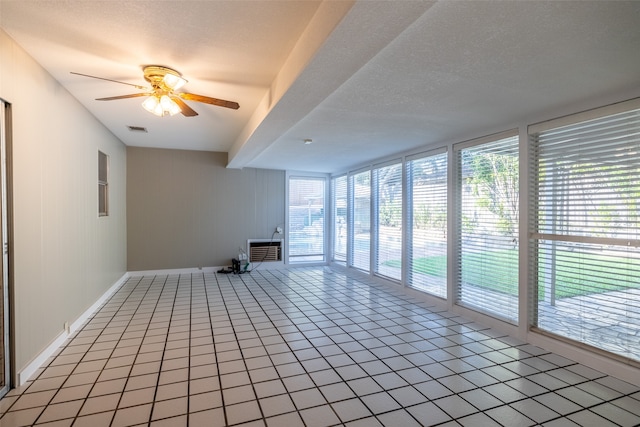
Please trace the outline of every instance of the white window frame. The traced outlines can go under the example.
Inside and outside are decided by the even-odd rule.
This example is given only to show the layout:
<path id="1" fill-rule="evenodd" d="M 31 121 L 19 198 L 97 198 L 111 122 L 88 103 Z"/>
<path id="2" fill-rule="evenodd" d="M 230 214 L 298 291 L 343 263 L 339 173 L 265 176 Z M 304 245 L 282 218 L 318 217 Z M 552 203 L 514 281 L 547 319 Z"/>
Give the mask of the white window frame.
<path id="1" fill-rule="evenodd" d="M 405 244 L 403 245 L 406 249 L 404 257 L 407 261 L 403 263 L 403 269 L 405 272 L 405 278 L 404 282 L 407 286 L 420 292 L 423 292 L 438 298 L 447 299 L 449 278 L 448 270 L 449 258 L 449 215 L 451 203 L 449 197 L 451 183 L 449 177 L 450 173 L 449 154 L 447 147 L 442 147 L 437 149 L 431 150 L 410 155 L 405 158 L 404 171 L 405 190 L 403 196 L 405 203 L 405 209 L 404 213 L 405 223 Z M 417 286 L 413 286 L 412 280 L 413 255 L 414 219 L 413 175 L 409 165 L 414 161 L 444 155 L 446 162 L 445 178 L 447 183 L 445 190 L 446 205 L 445 214 L 445 218 L 446 248 L 444 254 L 447 260 L 447 266 L 445 274 L 445 289 L 444 296 L 429 292 Z"/>
<path id="2" fill-rule="evenodd" d="M 349 179 L 348 174 L 341 174 L 343 175 L 332 176 L 330 180 L 330 198 L 331 202 L 330 233 L 331 238 L 330 241 L 331 255 L 330 257 L 331 261 L 346 266 L 348 261 L 349 249 Z M 338 240 L 336 226 L 336 217 L 338 206 L 336 206 L 337 202 L 335 191 L 336 186 L 335 184 L 338 179 L 345 179 L 346 197 L 346 205 L 344 208 L 346 212 L 344 228 L 345 227 L 346 238 L 345 247 L 345 255 L 344 259 L 336 260 L 336 244 Z"/>
<path id="3" fill-rule="evenodd" d="M 102 151 L 98 150 L 98 217 L 104 217 L 109 216 L 109 190 L 110 160 L 110 156 Z"/>
<path id="4" fill-rule="evenodd" d="M 285 206 L 285 225 L 286 231 L 285 235 L 286 245 L 286 249 L 284 259 L 285 264 L 302 265 L 327 265 L 330 252 L 329 242 L 330 244 L 330 211 L 331 207 L 330 202 L 330 176 L 327 174 L 302 172 L 290 171 L 286 171 Z M 324 212 L 323 223 L 323 252 L 321 261 L 291 261 L 296 258 L 299 256 L 290 256 L 290 250 L 291 246 L 289 229 L 290 225 L 289 199 L 290 191 L 290 183 L 291 179 L 299 179 L 322 180 L 324 183 L 324 191 L 323 208 Z"/>
<path id="5" fill-rule="evenodd" d="M 371 272 L 376 275 L 397 283 L 402 282 L 404 267 L 403 253 L 402 249 L 404 245 L 405 211 L 404 213 L 405 205 L 404 201 L 405 187 L 404 183 L 405 165 L 401 157 L 381 163 L 375 164 L 371 169 L 371 243 Z M 379 259 L 380 231 L 380 202 L 377 171 L 395 165 L 400 166 L 400 175 L 399 182 L 402 194 L 401 205 L 400 226 L 401 230 L 400 234 L 401 242 L 400 246 L 401 254 L 401 265 L 400 278 L 391 277 L 380 272 Z"/>
<path id="6" fill-rule="evenodd" d="M 521 154 L 518 129 L 515 129 L 455 144 L 454 143 L 452 152 L 454 160 L 449 167 L 453 172 L 455 179 L 448 183 L 454 196 L 449 205 L 454 209 L 450 212 L 449 219 L 452 223 L 454 232 L 449 241 L 454 255 L 448 259 L 450 277 L 449 281 L 451 304 L 467 309 L 515 326 L 520 325 L 521 299 L 520 282 L 521 270 L 519 264 L 521 235 L 518 239 L 518 269 L 516 309 L 517 312 L 515 318 L 509 318 L 490 310 L 490 307 L 484 307 L 480 304 L 476 305 L 465 304 L 460 301 L 461 290 L 460 285 L 461 268 L 459 262 L 461 247 L 462 230 L 460 225 L 461 205 L 461 166 L 460 152 L 466 149 L 496 142 L 509 138 L 515 138 L 518 142 L 518 160 Z M 519 190 L 522 186 L 522 178 L 519 177 Z M 517 228 L 520 236 L 520 221 Z M 521 194 L 519 207 L 521 207 L 522 196 Z M 492 304 L 489 300 L 487 306 Z M 520 164 L 519 174 L 522 169 Z"/>
<path id="7" fill-rule="evenodd" d="M 373 207 L 372 196 L 372 174 L 371 167 L 367 166 L 348 173 L 348 212 L 347 216 L 348 222 L 348 238 L 347 267 L 354 268 L 363 272 L 370 273 L 373 269 L 373 259 L 372 255 L 373 251 L 372 220 L 372 211 Z M 369 172 L 369 246 L 368 250 L 369 256 L 369 261 L 366 269 L 354 265 L 355 237 L 355 209 L 354 205 L 356 196 L 354 188 L 354 177 L 365 172 Z"/>
<path id="8" fill-rule="evenodd" d="M 579 328 L 565 336 L 559 329 L 551 330 L 539 326 L 539 310 L 546 310 L 545 306 L 554 306 L 556 302 L 554 296 L 546 293 L 555 293 L 555 276 L 541 284 L 537 264 L 549 262 L 549 275 L 559 274 L 556 270 L 555 255 L 549 255 L 541 260 L 538 253 L 538 246 L 551 241 L 551 247 L 577 244 L 576 252 L 588 251 L 588 245 L 598 245 L 612 252 L 623 251 L 625 247 L 640 247 L 640 240 L 622 236 L 597 236 L 587 227 L 574 230 L 560 229 L 556 231 L 553 227 L 545 233 L 539 230 L 535 211 L 538 207 L 536 187 L 537 172 L 535 168 L 538 135 L 547 131 L 569 131 L 571 140 L 577 137 L 573 134 L 577 129 L 561 129 L 571 125 L 590 126 L 590 121 L 601 119 L 607 121 L 609 116 L 640 109 L 640 99 L 635 99 L 535 124 L 528 127 L 527 133 L 530 140 L 530 181 L 532 185 L 530 197 L 530 208 L 532 212 L 527 222 L 530 253 L 528 280 L 530 298 L 528 302 L 530 314 L 528 320 L 532 333 L 551 337 L 563 342 L 568 342 L 596 353 L 606 352 L 611 358 L 632 366 L 640 367 L 640 360 L 634 359 L 605 348 L 608 337 L 599 333 L 597 340 L 587 334 L 579 337 L 569 335 L 582 335 Z M 627 136 L 617 135 L 605 144 L 598 142 L 594 146 L 597 150 L 598 158 L 618 158 L 611 147 L 607 149 L 608 142 L 623 141 Z M 595 133 L 589 132 L 587 138 L 592 138 L 594 134 L 601 138 L 601 133 L 608 129 L 609 123 L 602 123 L 603 128 L 596 128 Z M 545 286 L 545 298 L 542 308 L 539 307 L 538 290 L 540 286 Z M 578 146 L 566 147 L 580 153 L 584 152 Z M 595 278 L 600 273 L 587 271 L 587 275 L 593 274 Z M 567 219 L 569 210 L 565 209 L 563 218 Z M 585 150 L 594 150 L 586 142 Z M 602 307 L 602 313 L 605 319 L 606 307 Z M 624 307 L 618 306 L 615 311 L 621 311 Z M 581 269 L 585 267 L 577 264 L 575 268 Z M 623 275 L 629 273 L 621 270 L 619 274 Z M 614 232 L 615 226 L 606 229 Z M 621 257 L 621 266 L 625 259 Z M 600 346 L 600 341 L 606 344 Z"/>

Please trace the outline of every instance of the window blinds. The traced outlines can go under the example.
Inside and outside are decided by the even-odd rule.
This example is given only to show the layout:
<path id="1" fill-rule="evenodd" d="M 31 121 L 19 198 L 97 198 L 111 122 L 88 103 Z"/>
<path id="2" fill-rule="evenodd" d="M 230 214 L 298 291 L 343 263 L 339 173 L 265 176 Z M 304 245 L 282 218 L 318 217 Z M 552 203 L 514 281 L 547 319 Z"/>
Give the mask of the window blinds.
<path id="1" fill-rule="evenodd" d="M 350 205 L 352 212 L 349 225 L 350 251 L 350 266 L 366 271 L 370 270 L 370 251 L 371 199 L 371 173 L 369 169 L 349 176 L 350 194 Z"/>
<path id="2" fill-rule="evenodd" d="M 458 236 L 455 265 L 456 275 L 456 303 L 514 323 L 518 321 L 518 232 L 519 204 L 518 137 L 513 136 L 460 149 L 456 148 L 457 162 L 457 179 L 456 186 L 458 201 L 456 224 Z"/>
<path id="3" fill-rule="evenodd" d="M 637 336 L 637 328 L 640 323 L 640 109 L 634 109 L 557 127 L 549 126 L 530 134 L 530 155 L 533 189 L 530 202 L 530 240 L 532 256 L 532 324 L 537 328 L 640 361 L 640 343 Z"/>
<path id="4" fill-rule="evenodd" d="M 347 255 L 347 175 L 343 176 L 332 178 L 333 222 L 333 261 L 346 263 Z"/>
<path id="5" fill-rule="evenodd" d="M 409 215 L 408 223 L 409 231 L 408 272 L 408 285 L 419 290 L 444 298 L 447 296 L 447 153 L 443 152 L 427 156 L 423 154 L 419 157 L 411 158 L 407 161 L 407 179 Z"/>
<path id="6" fill-rule="evenodd" d="M 289 262 L 295 262 L 325 261 L 324 248 L 324 219 L 325 178 L 291 177 L 289 181 L 289 196 L 288 219 L 289 224 L 288 238 Z"/>
<path id="7" fill-rule="evenodd" d="M 375 246 L 375 273 L 392 279 L 401 280 L 402 272 L 402 201 L 403 197 L 402 186 L 402 162 L 397 162 L 392 164 L 374 168 L 373 173 L 374 178 L 375 216 L 375 229 L 376 233 Z"/>

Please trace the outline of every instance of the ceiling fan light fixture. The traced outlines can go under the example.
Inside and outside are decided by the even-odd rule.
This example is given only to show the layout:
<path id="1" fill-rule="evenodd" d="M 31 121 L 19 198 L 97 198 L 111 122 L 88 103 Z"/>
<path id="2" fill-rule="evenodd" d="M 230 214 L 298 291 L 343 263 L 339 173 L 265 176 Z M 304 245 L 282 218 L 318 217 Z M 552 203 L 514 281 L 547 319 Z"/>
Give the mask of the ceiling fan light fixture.
<path id="1" fill-rule="evenodd" d="M 179 75 L 174 74 L 170 73 L 168 73 L 164 75 L 163 80 L 164 84 L 168 87 L 173 90 L 177 90 L 183 86 L 187 83 L 187 81 Z"/>
<path id="2" fill-rule="evenodd" d="M 147 98 L 142 104 L 143 108 L 149 112 L 160 117 L 164 115 L 160 100 L 157 96 L 154 95 Z"/>
<path id="3" fill-rule="evenodd" d="M 160 99 L 160 104 L 162 108 L 164 114 L 168 114 L 172 116 L 181 112 L 181 109 L 176 102 L 167 95 L 163 95 Z"/>
<path id="4" fill-rule="evenodd" d="M 142 104 L 143 108 L 149 112 L 157 116 L 161 117 L 167 115 L 172 116 L 181 112 L 181 109 L 179 105 L 166 94 L 161 96 L 153 95 L 147 98 Z"/>

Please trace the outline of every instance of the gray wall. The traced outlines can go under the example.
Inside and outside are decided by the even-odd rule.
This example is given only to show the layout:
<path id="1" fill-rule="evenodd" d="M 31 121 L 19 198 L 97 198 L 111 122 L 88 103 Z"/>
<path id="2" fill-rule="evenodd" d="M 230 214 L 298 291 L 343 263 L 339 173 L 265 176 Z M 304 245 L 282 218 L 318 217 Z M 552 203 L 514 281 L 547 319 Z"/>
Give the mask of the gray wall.
<path id="1" fill-rule="evenodd" d="M 72 323 L 126 273 L 126 210 L 125 206 L 126 176 L 126 147 L 100 123 L 4 32 L 0 29 L 0 97 L 12 105 L 13 187 L 13 273 L 14 277 L 13 302 L 15 366 L 18 373 L 63 332 L 65 322 Z M 97 169 L 98 149 L 110 155 L 110 217 L 98 217 Z"/>
<path id="2" fill-rule="evenodd" d="M 226 266 L 237 255 L 239 246 L 245 248 L 247 238 L 270 238 L 276 226 L 283 226 L 285 215 L 285 173 L 281 171 L 248 168 L 240 170 L 226 168 L 227 154 L 210 152 L 127 147 L 127 221 L 128 229 L 127 250 L 129 271 L 220 266 Z"/>

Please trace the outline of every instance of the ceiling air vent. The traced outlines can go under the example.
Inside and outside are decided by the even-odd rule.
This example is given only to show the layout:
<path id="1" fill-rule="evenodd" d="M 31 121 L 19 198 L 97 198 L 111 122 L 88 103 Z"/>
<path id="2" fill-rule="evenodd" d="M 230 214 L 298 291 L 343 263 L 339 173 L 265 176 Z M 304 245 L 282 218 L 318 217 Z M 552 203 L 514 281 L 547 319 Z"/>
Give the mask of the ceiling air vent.
<path id="1" fill-rule="evenodd" d="M 128 130 L 132 132 L 141 132 L 146 133 L 148 132 L 146 128 L 145 127 L 135 126 L 127 126 Z"/>

